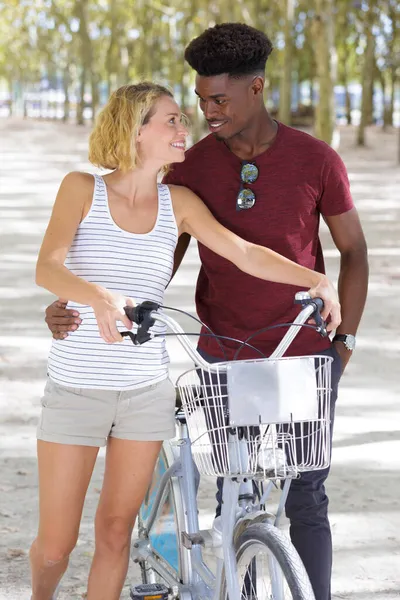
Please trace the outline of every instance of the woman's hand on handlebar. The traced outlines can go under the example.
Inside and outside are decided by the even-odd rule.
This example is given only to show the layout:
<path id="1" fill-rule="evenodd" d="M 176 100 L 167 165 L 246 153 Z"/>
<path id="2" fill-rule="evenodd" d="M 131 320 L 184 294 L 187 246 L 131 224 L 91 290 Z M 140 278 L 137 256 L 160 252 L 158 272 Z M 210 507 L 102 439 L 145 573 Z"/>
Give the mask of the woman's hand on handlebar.
<path id="1" fill-rule="evenodd" d="M 114 343 L 123 341 L 123 338 L 117 328 L 117 322 L 120 321 L 128 330 L 132 329 L 132 323 L 124 311 L 124 306 L 134 306 L 133 300 L 129 297 L 114 293 L 107 290 L 92 304 L 101 337 L 108 343 Z"/>
<path id="2" fill-rule="evenodd" d="M 330 316 L 330 321 L 327 327 L 327 331 L 330 332 L 338 328 L 341 322 L 341 310 L 338 295 L 333 285 L 326 276 L 321 276 L 320 282 L 312 288 L 308 290 L 309 294 L 313 298 L 319 297 L 323 300 L 324 304 L 323 310 L 321 311 L 321 315 L 324 321 L 327 321 Z"/>

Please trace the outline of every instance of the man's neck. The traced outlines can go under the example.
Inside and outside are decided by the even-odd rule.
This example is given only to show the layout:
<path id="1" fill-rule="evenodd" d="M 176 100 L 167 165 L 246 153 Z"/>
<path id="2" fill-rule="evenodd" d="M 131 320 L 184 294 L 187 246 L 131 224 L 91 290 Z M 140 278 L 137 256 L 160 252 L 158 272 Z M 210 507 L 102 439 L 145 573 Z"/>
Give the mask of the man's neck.
<path id="1" fill-rule="evenodd" d="M 239 134 L 225 141 L 226 145 L 232 153 L 236 155 L 243 160 L 251 160 L 265 151 L 274 143 L 278 129 L 278 125 L 270 116 L 264 108 L 258 116 L 254 120 L 248 128 Z"/>

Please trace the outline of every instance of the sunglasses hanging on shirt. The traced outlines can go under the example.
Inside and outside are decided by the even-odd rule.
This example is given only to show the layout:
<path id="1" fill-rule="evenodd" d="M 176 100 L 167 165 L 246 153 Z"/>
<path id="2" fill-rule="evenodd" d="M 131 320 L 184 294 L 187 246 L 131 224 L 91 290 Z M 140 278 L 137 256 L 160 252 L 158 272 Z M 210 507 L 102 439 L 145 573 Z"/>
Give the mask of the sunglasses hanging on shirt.
<path id="1" fill-rule="evenodd" d="M 244 184 L 252 184 L 257 180 L 259 173 L 257 166 L 253 163 L 245 161 L 242 162 L 240 177 L 241 177 L 241 186 L 237 196 L 236 209 L 237 211 L 246 210 L 251 208 L 255 205 L 256 199 L 254 192 L 250 189 L 244 186 Z"/>

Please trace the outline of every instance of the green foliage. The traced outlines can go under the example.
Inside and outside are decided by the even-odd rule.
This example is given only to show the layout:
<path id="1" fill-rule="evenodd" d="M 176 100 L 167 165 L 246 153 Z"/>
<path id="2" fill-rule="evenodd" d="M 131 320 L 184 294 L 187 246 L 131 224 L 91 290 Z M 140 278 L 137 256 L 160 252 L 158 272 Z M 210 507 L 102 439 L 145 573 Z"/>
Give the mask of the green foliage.
<path id="1" fill-rule="evenodd" d="M 38 85 L 43 77 L 54 80 L 62 78 L 64 91 L 77 97 L 83 110 L 86 98 L 96 106 L 110 91 L 123 83 L 141 78 L 150 78 L 172 86 L 183 106 L 195 116 L 193 91 L 193 74 L 183 60 L 184 49 L 188 42 L 206 28 L 220 22 L 231 20 L 246 22 L 265 31 L 273 41 L 274 51 L 268 63 L 267 73 L 269 88 L 277 89 L 286 69 L 291 69 L 285 81 L 315 82 L 317 74 L 316 40 L 312 25 L 316 12 L 317 0 L 293 0 L 294 12 L 285 36 L 285 2 L 271 0 L 153 0 L 0 0 L 0 77 L 9 83 L 10 89 L 17 84 L 25 89 Z M 389 98 L 399 76 L 400 50 L 400 6 L 397 0 L 334 0 L 334 43 L 337 55 L 336 81 L 346 86 L 352 81 L 362 80 L 368 26 L 372 26 L 367 20 L 368 9 L 372 2 L 375 16 L 373 31 L 376 41 L 374 53 L 375 72 L 373 77 L 381 84 Z M 285 38 L 292 48 L 290 60 L 285 52 Z"/>

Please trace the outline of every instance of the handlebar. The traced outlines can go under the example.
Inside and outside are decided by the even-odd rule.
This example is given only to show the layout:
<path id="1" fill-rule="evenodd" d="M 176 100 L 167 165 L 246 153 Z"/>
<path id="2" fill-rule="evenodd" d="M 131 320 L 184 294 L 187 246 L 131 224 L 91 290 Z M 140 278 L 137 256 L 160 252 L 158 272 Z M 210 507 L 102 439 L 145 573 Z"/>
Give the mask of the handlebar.
<path id="1" fill-rule="evenodd" d="M 210 370 L 211 372 L 219 370 L 221 373 L 221 366 L 215 367 L 204 360 L 192 344 L 182 328 L 174 319 L 159 311 L 160 305 L 154 302 L 146 301 L 134 307 L 126 306 L 124 310 L 129 319 L 138 325 L 137 333 L 126 331 L 121 333 L 122 336 L 129 336 L 135 345 L 140 345 L 151 339 L 152 335 L 149 330 L 157 320 L 167 326 L 173 333 L 178 334 L 178 339 L 189 356 L 197 366 Z M 323 300 L 319 298 L 311 298 L 307 292 L 298 292 L 295 297 L 295 303 L 300 304 L 302 309 L 278 346 L 269 358 L 278 358 L 284 355 L 284 354 L 299 332 L 301 328 L 312 316 L 316 323 L 316 329 L 325 338 L 328 334 L 320 313 L 323 307 Z"/>

